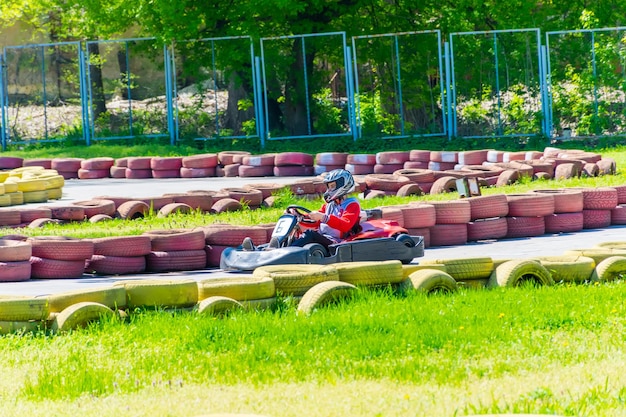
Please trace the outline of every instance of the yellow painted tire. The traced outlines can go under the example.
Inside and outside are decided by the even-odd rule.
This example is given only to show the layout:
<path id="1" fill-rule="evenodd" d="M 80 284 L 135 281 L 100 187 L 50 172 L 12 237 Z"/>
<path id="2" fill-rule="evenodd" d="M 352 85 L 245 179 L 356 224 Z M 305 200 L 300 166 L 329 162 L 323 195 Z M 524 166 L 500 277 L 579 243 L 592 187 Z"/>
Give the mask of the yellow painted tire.
<path id="1" fill-rule="evenodd" d="M 42 320 L 46 320 L 49 314 L 48 301 L 44 298 L 18 297 L 12 298 L 0 298 L 0 321 L 19 321 Z"/>
<path id="2" fill-rule="evenodd" d="M 602 282 L 615 280 L 624 276 L 626 276 L 626 256 L 612 256 L 603 260 L 597 264 L 591 276 L 591 281 L 598 281 Z"/>
<path id="3" fill-rule="evenodd" d="M 2 195 L 6 194 L 6 190 L 4 184 L 2 183 L 0 183 L 0 195 Z"/>
<path id="4" fill-rule="evenodd" d="M 51 188 L 46 190 L 46 194 L 48 199 L 53 200 L 58 200 L 62 198 L 62 189 L 60 188 Z"/>
<path id="5" fill-rule="evenodd" d="M 64 332 L 84 327 L 88 324 L 106 316 L 112 317 L 116 314 L 112 310 L 105 305 L 93 302 L 81 302 L 72 305 L 66 308 L 55 317 L 52 324 L 52 330 L 59 332 Z"/>
<path id="6" fill-rule="evenodd" d="M 12 200 L 10 195 L 8 194 L 0 194 L 0 207 L 7 207 L 12 205 Z"/>
<path id="7" fill-rule="evenodd" d="M 55 313 L 60 312 L 72 305 L 82 302 L 93 302 L 101 304 L 113 309 L 122 309 L 126 308 L 126 290 L 122 287 L 106 287 L 108 288 L 85 289 L 54 294 L 47 296 L 50 312 Z"/>
<path id="8" fill-rule="evenodd" d="M 4 195 L 8 195 L 10 199 L 10 204 L 11 206 L 24 204 L 23 195 L 23 193 L 19 191 L 18 191 L 7 193 Z"/>
<path id="9" fill-rule="evenodd" d="M 404 279 L 408 278 L 410 274 L 416 271 L 426 269 L 434 269 L 442 271 L 447 273 L 445 264 L 433 264 L 429 265 L 415 264 L 402 264 L 403 277 Z"/>
<path id="10" fill-rule="evenodd" d="M 48 198 L 48 194 L 47 191 L 43 190 L 41 191 L 24 191 L 22 192 L 23 200 L 24 204 L 29 203 L 46 202 Z"/>
<path id="11" fill-rule="evenodd" d="M 609 249 L 613 249 L 622 250 L 626 251 L 626 241 L 609 241 L 605 242 L 602 242 L 595 245 L 595 247 L 600 248 Z"/>
<path id="12" fill-rule="evenodd" d="M 169 307 L 173 308 L 194 306 L 198 301 L 198 287 L 195 280 L 133 280 L 116 282 L 113 286 L 120 286 L 126 289 L 126 304 L 128 308 L 152 307 Z"/>
<path id="13" fill-rule="evenodd" d="M 252 276 L 258 278 L 270 278 L 274 281 L 276 292 L 285 295 L 291 295 L 300 296 L 315 285 L 321 282 L 334 280 L 338 280 L 339 276 L 337 270 L 334 266 L 328 265 L 316 265 L 312 264 L 298 265 L 274 265 L 264 266 L 254 269 Z"/>
<path id="14" fill-rule="evenodd" d="M 224 277 L 204 279 L 197 282 L 198 288 L 198 300 L 201 301 L 209 297 L 216 296 L 221 296 L 231 298 L 238 301 L 260 299 L 275 297 L 276 291 L 274 280 L 269 277 L 251 277 Z"/>
<path id="15" fill-rule="evenodd" d="M 40 179 L 21 179 L 17 181 L 18 191 L 27 192 L 39 191 L 43 191 L 46 189 L 45 186 L 46 184 L 44 180 Z"/>
<path id="16" fill-rule="evenodd" d="M 5 193 L 17 192 L 18 190 L 18 186 L 16 182 L 9 181 L 5 181 L 4 183 Z"/>
<path id="17" fill-rule="evenodd" d="M 389 260 L 387 261 L 377 261 L 347 262 L 334 264 L 335 269 L 338 271 L 340 281 L 345 282 L 355 285 L 375 285 L 396 284 L 404 280 L 401 260 Z"/>
<path id="18" fill-rule="evenodd" d="M 267 298 L 254 300 L 240 301 L 245 310 L 250 311 L 262 311 L 266 310 L 271 309 L 275 306 L 277 301 L 277 297 L 271 297 Z"/>
<path id="19" fill-rule="evenodd" d="M 525 259 L 516 259 L 503 263 L 494 270 L 489 279 L 489 287 L 517 287 L 527 282 L 531 282 L 542 285 L 553 285 L 554 281 L 549 271 L 537 261 Z"/>
<path id="20" fill-rule="evenodd" d="M 422 269 L 411 273 L 407 279 L 401 284 L 402 288 L 401 291 L 407 292 L 412 290 L 416 290 L 427 294 L 446 293 L 452 293 L 457 291 L 458 286 L 454 278 L 449 274 L 443 271 L 435 269 Z"/>
<path id="21" fill-rule="evenodd" d="M 46 169 L 42 166 L 25 166 L 21 167 L 12 169 L 8 172 L 10 176 L 23 177 L 25 173 L 27 174 L 45 170 Z"/>
<path id="22" fill-rule="evenodd" d="M 489 277 L 484 279 L 461 280 L 460 279 L 457 283 L 458 288 L 466 289 L 471 290 L 476 290 L 485 289 L 489 284 Z"/>
<path id="23" fill-rule="evenodd" d="M 540 262 L 550 273 L 555 282 L 574 282 L 581 283 L 589 280 L 596 266 L 594 259 L 586 256 L 556 256 L 534 257 L 532 259 Z"/>
<path id="24" fill-rule="evenodd" d="M 306 292 L 298 304 L 297 313 L 306 315 L 310 314 L 316 309 L 340 300 L 344 299 L 356 289 L 356 287 L 350 283 L 338 281 L 327 281 L 315 285 Z"/>
<path id="25" fill-rule="evenodd" d="M 198 305 L 198 313 L 205 315 L 216 316 L 222 316 L 234 311 L 243 309 L 242 304 L 232 298 L 220 296 L 211 296 L 201 301 Z"/>
<path id="26" fill-rule="evenodd" d="M 590 248 L 588 249 L 573 249 L 564 251 L 563 255 L 568 256 L 583 256 L 592 258 L 595 261 L 596 265 L 605 259 L 612 256 L 626 256 L 626 250 L 613 249 L 607 248 Z"/>
<path id="27" fill-rule="evenodd" d="M 33 320 L 31 321 L 0 321 L 0 335 L 4 335 L 14 333 L 34 332 L 43 328 L 43 321 L 37 320 Z"/>
<path id="28" fill-rule="evenodd" d="M 494 263 L 492 258 L 488 257 L 475 257 L 471 258 L 445 259 L 436 259 L 419 261 L 422 266 L 444 264 L 446 267 L 446 272 L 456 280 L 484 279 L 489 277 L 494 269 Z"/>

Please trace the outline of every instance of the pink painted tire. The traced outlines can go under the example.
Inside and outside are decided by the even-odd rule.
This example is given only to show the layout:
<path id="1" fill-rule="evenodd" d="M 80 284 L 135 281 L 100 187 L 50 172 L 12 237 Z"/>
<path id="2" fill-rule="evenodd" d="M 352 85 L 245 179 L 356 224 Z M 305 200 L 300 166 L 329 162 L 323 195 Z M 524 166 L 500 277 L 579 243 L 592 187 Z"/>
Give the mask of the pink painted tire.
<path id="1" fill-rule="evenodd" d="M 115 160 L 110 157 L 98 157 L 92 158 L 82 160 L 80 164 L 80 169 L 93 170 L 109 170 L 114 164 Z"/>
<path id="2" fill-rule="evenodd" d="M 297 196 L 301 196 L 315 194 L 317 191 L 317 183 L 310 179 L 301 179 L 303 180 L 298 180 L 288 185 L 289 188 L 293 194 Z M 326 188 L 324 184 L 324 190 Z"/>
<path id="3" fill-rule="evenodd" d="M 97 179 L 106 178 L 110 177 L 110 168 L 106 169 L 84 169 L 82 168 L 77 171 L 78 179 Z"/>
<path id="4" fill-rule="evenodd" d="M 242 209 L 241 203 L 237 200 L 228 197 L 219 200 L 214 203 L 210 211 L 212 213 L 221 213 L 231 211 L 237 211 Z"/>
<path id="5" fill-rule="evenodd" d="M 268 241 L 267 237 L 267 233 L 264 228 L 256 226 L 240 226 L 225 224 L 215 224 L 208 226 L 204 226 L 203 231 L 205 236 L 205 240 L 208 245 L 220 245 L 232 247 L 240 246 L 245 237 L 250 237 L 254 244 L 260 244 Z"/>
<path id="6" fill-rule="evenodd" d="M 556 213 L 551 215 L 545 216 L 545 232 L 557 234 L 560 233 L 572 233 L 581 231 L 584 227 L 584 219 L 582 211 L 574 212 Z"/>
<path id="7" fill-rule="evenodd" d="M 439 178 L 433 182 L 429 191 L 430 194 L 440 194 L 444 193 L 457 192 L 456 177 L 450 176 L 444 176 Z"/>
<path id="8" fill-rule="evenodd" d="M 151 161 L 152 157 L 128 157 L 127 160 L 127 168 L 135 170 L 137 169 L 142 170 L 151 170 Z"/>
<path id="9" fill-rule="evenodd" d="M 242 157 L 242 165 L 258 167 L 267 166 L 274 166 L 275 154 L 263 154 L 259 155 L 250 155 Z"/>
<path id="10" fill-rule="evenodd" d="M 200 210 L 204 212 L 209 212 L 214 202 L 211 194 L 203 194 L 175 193 L 170 194 L 164 194 L 163 197 L 171 198 L 174 203 L 182 203 L 187 205 L 194 210 Z"/>
<path id="11" fill-rule="evenodd" d="M 182 164 L 182 168 L 200 169 L 215 168 L 218 163 L 218 158 L 217 154 L 213 153 L 206 154 L 201 154 L 183 157 L 181 162 Z"/>
<path id="12" fill-rule="evenodd" d="M 220 191 L 227 193 L 230 198 L 249 206 L 255 206 L 257 207 L 261 205 L 263 200 L 263 193 L 259 190 L 248 188 L 224 188 Z"/>
<path id="13" fill-rule="evenodd" d="M 166 171 L 179 170 L 182 166 L 182 157 L 152 157 L 150 163 L 150 169 L 155 170 L 162 170 Z"/>
<path id="14" fill-rule="evenodd" d="M 452 170 L 456 167 L 457 163 L 455 162 L 446 162 L 430 161 L 427 168 L 434 171 L 441 171 Z"/>
<path id="15" fill-rule="evenodd" d="M 37 257 L 38 256 L 32 256 L 30 260 L 31 268 L 31 278 L 42 279 L 65 279 L 80 278 L 83 276 L 86 260 L 60 260 Z"/>
<path id="16" fill-rule="evenodd" d="M 146 197 L 141 199 L 138 201 L 143 201 L 151 209 L 155 211 L 159 210 L 165 206 L 174 202 L 173 198 L 169 196 L 161 195 L 162 196 Z"/>
<path id="17" fill-rule="evenodd" d="M 596 229 L 609 227 L 611 224 L 611 217 L 612 209 L 585 209 L 582 211 L 583 215 L 583 229 Z"/>
<path id="18" fill-rule="evenodd" d="M 497 239 L 501 239 L 507 237 L 508 227 L 507 219 L 504 217 L 497 217 L 493 218 L 487 218 L 469 222 L 467 225 L 468 235 L 467 237 L 468 241 L 473 241 Z"/>
<path id="19" fill-rule="evenodd" d="M 103 221 L 113 220 L 113 217 L 109 215 L 103 214 L 97 214 L 89 218 L 89 222 L 92 223 L 105 222 Z"/>
<path id="20" fill-rule="evenodd" d="M 162 170 L 155 170 L 153 169 L 151 175 L 152 173 L 152 178 L 162 179 L 163 178 L 181 178 L 180 169 Z"/>
<path id="21" fill-rule="evenodd" d="M 430 232 L 430 247 L 446 246 L 465 245 L 467 242 L 467 224 L 437 224 L 429 228 Z"/>
<path id="22" fill-rule="evenodd" d="M 611 210 L 611 224 L 614 225 L 625 225 L 626 223 L 626 205 L 619 204 L 615 208 Z"/>
<path id="23" fill-rule="evenodd" d="M 85 219 L 85 208 L 83 207 L 72 205 L 67 205 L 63 206 L 51 206 L 47 207 L 51 212 L 51 218 L 60 220 L 71 221 L 81 221 Z"/>
<path id="24" fill-rule="evenodd" d="M 554 175 L 554 179 L 558 180 L 563 179 L 577 178 L 580 175 L 580 171 L 575 163 L 562 163 L 557 165 L 555 169 Z"/>
<path id="25" fill-rule="evenodd" d="M 51 218 L 51 209 L 44 207 L 37 207 L 31 208 L 29 207 L 26 207 L 18 209 L 20 216 L 20 223 L 29 223 L 36 219 L 41 218 Z"/>
<path id="26" fill-rule="evenodd" d="M 583 202 L 583 194 L 580 189 L 565 188 L 563 189 L 544 189 L 532 190 L 533 193 L 550 194 L 554 197 L 554 213 L 558 214 L 561 213 L 573 213 L 580 212 L 584 209 Z"/>
<path id="27" fill-rule="evenodd" d="M 53 158 L 51 162 L 51 169 L 57 170 L 59 172 L 77 172 L 81 167 L 82 158 Z"/>
<path id="28" fill-rule="evenodd" d="M 4 238 L 5 239 L 0 239 L 0 262 L 7 262 L 28 261 L 32 255 L 32 246 L 28 240 L 23 241 L 19 240 L 8 239 Z"/>
<path id="29" fill-rule="evenodd" d="M 465 224 L 470 221 L 471 212 L 470 203 L 465 200 L 448 200 L 446 201 L 431 201 L 428 203 L 434 206 L 436 215 L 436 224 L 458 224 L 462 223 Z"/>
<path id="30" fill-rule="evenodd" d="M 408 161 L 403 164 L 403 169 L 428 169 L 429 163 L 430 162 L 414 161 Z"/>
<path id="31" fill-rule="evenodd" d="M 204 168 L 190 168 L 182 167 L 180 170 L 180 178 L 195 178 L 216 177 L 216 167 Z"/>
<path id="32" fill-rule="evenodd" d="M 374 167 L 374 174 L 392 174 L 396 171 L 397 171 L 404 168 L 404 164 L 375 164 Z"/>
<path id="33" fill-rule="evenodd" d="M 507 233 L 506 238 L 515 238 L 539 236 L 545 234 L 545 218 L 542 216 L 535 216 L 531 217 L 506 217 L 507 223 Z"/>
<path id="34" fill-rule="evenodd" d="M 222 252 L 227 248 L 232 247 L 230 246 L 213 244 L 208 246 L 205 250 L 207 258 L 207 267 L 220 267 L 220 261 Z"/>
<path id="35" fill-rule="evenodd" d="M 240 165 L 238 169 L 238 175 L 241 177 L 261 177 L 274 176 L 274 166 L 258 166 Z"/>
<path id="36" fill-rule="evenodd" d="M 387 165 L 402 165 L 406 162 L 410 160 L 410 151 L 383 151 L 375 154 L 376 164 Z"/>
<path id="37" fill-rule="evenodd" d="M 315 164 L 319 165 L 334 166 L 344 166 L 347 162 L 348 157 L 348 153 L 334 152 L 323 152 L 315 155 Z"/>
<path id="38" fill-rule="evenodd" d="M 114 166 L 121 167 L 127 167 L 128 165 L 128 157 L 121 157 L 123 158 L 119 158 L 115 159 Z"/>
<path id="39" fill-rule="evenodd" d="M 424 240 L 424 246 L 425 248 L 429 248 L 431 246 L 430 241 L 430 228 L 426 227 L 427 228 L 407 228 L 407 231 L 409 235 L 414 236 L 422 236 Z"/>
<path id="40" fill-rule="evenodd" d="M 203 229 L 186 230 L 188 229 L 169 229 L 165 230 L 156 230 L 143 233 L 151 239 L 151 251 L 184 251 L 204 249 L 205 244 L 205 235 Z"/>
<path id="41" fill-rule="evenodd" d="M 401 197 L 416 196 L 420 196 L 424 194 L 423 190 L 415 183 L 410 183 L 402 186 L 396 193 L 397 196 Z"/>
<path id="42" fill-rule="evenodd" d="M 509 185 L 513 184 L 519 180 L 520 174 L 518 170 L 514 169 L 505 169 L 498 177 L 497 181 L 495 185 L 496 187 L 500 187 Z"/>
<path id="43" fill-rule="evenodd" d="M 38 166 L 42 167 L 46 169 L 51 169 L 52 163 L 52 159 L 46 158 L 36 158 L 34 159 L 24 159 L 22 167 L 23 165 L 24 167 L 31 166 Z"/>
<path id="44" fill-rule="evenodd" d="M 599 169 L 599 175 L 612 175 L 616 173 L 616 163 L 614 159 L 610 158 L 602 158 L 601 160 L 596 163 Z"/>
<path id="45" fill-rule="evenodd" d="M 157 217 L 162 218 L 167 217 L 171 215 L 178 214 L 185 214 L 190 213 L 193 209 L 188 205 L 183 203 L 179 203 L 173 202 L 166 205 L 160 208 L 157 214 Z"/>
<path id="46" fill-rule="evenodd" d="M 382 214 L 382 219 L 390 221 L 396 222 L 399 226 L 404 227 L 404 214 L 402 210 L 398 207 L 392 206 L 385 206 L 381 208 Z"/>
<path id="47" fill-rule="evenodd" d="M 74 205 L 83 209 L 85 217 L 90 218 L 98 214 L 105 214 L 109 216 L 115 215 L 116 207 L 116 203 L 112 200 L 100 199 L 93 199 L 89 200 L 81 201 L 76 201 L 72 203 Z"/>
<path id="48" fill-rule="evenodd" d="M 147 215 L 151 208 L 143 201 L 132 200 L 123 203 L 117 207 L 116 212 L 116 218 L 128 220 L 134 220 L 139 218 L 143 218 Z"/>
<path id="49" fill-rule="evenodd" d="M 458 163 L 462 165 L 480 165 L 487 160 L 487 150 L 476 150 L 472 151 L 463 151 L 458 153 Z"/>
<path id="50" fill-rule="evenodd" d="M 349 164 L 349 163 L 345 165 L 345 169 L 354 175 L 365 175 L 374 173 L 374 165 L 352 164 Z"/>
<path id="51" fill-rule="evenodd" d="M 434 172 L 432 170 L 424 169 L 409 169 L 403 168 L 396 171 L 392 174 L 407 177 L 412 182 L 416 183 L 425 182 L 435 182 Z"/>
<path id="52" fill-rule="evenodd" d="M 138 169 L 126 168 L 125 171 L 125 178 L 128 179 L 145 179 L 152 178 L 152 170 L 150 169 Z"/>
<path id="53" fill-rule="evenodd" d="M 274 165 L 277 167 L 297 165 L 310 166 L 312 167 L 314 164 L 313 155 L 307 153 L 299 152 L 282 152 L 276 154 L 274 160 Z"/>
<path id="54" fill-rule="evenodd" d="M 424 150 L 410 150 L 409 153 L 409 161 L 422 162 L 429 162 L 430 160 L 430 152 L 432 151 Z"/>
<path id="55" fill-rule="evenodd" d="M 126 168 L 124 167 L 112 166 L 109 170 L 109 176 L 112 178 L 116 178 L 118 179 L 122 178 L 126 178 Z"/>
<path id="56" fill-rule="evenodd" d="M 146 256 L 127 256 L 123 257 L 99 255 L 93 255 L 91 259 L 87 261 L 85 268 L 85 272 L 103 275 L 125 275 L 146 272 Z"/>
<path id="57" fill-rule="evenodd" d="M 618 203 L 618 193 L 616 189 L 612 187 L 600 187 L 594 188 L 588 187 L 586 188 L 572 188 L 575 190 L 581 190 L 583 197 L 583 209 L 598 210 L 612 209 L 616 207 Z"/>
<path id="58" fill-rule="evenodd" d="M 151 250 L 151 240 L 150 236 L 144 235 L 130 235 L 128 236 L 117 236 L 98 238 L 92 238 L 91 240 L 94 246 L 94 255 L 98 255 L 120 257 L 127 257 L 146 256 Z"/>
<path id="59" fill-rule="evenodd" d="M 337 169 L 345 169 L 345 165 L 316 165 L 318 164 L 314 165 L 314 174 L 317 175 L 322 175 L 322 174 L 330 172 Z"/>
<path id="60" fill-rule="evenodd" d="M 376 154 L 349 154 L 346 159 L 346 164 L 357 165 L 367 165 L 373 167 L 376 163 Z"/>
<path id="61" fill-rule="evenodd" d="M 389 195 L 388 192 L 381 190 L 366 190 L 366 192 L 364 192 L 364 199 L 369 200 L 385 197 Z"/>
<path id="62" fill-rule="evenodd" d="M 236 163 L 241 163 L 234 160 L 237 158 L 240 160 L 245 156 L 250 155 L 250 152 L 244 151 L 222 151 L 217 154 L 218 158 L 218 164 L 224 166 Z"/>
<path id="63" fill-rule="evenodd" d="M 0 170 L 7 170 L 12 169 L 19 168 L 23 166 L 24 159 L 19 157 L 0 157 Z"/>
<path id="64" fill-rule="evenodd" d="M 13 226 L 22 223 L 21 219 L 21 215 L 19 211 L 6 209 L 0 209 L 0 226 Z"/>
<path id="65" fill-rule="evenodd" d="M 30 260 L 20 261 L 0 262 L 0 282 L 21 282 L 30 280 L 32 272 Z"/>
<path id="66" fill-rule="evenodd" d="M 275 194 L 278 193 L 286 187 L 285 185 L 276 183 L 253 183 L 248 185 L 245 187 L 261 191 L 263 200 Z"/>
<path id="67" fill-rule="evenodd" d="M 407 184 L 411 183 L 410 179 L 406 177 L 392 174 L 367 174 L 364 179 L 368 188 L 375 190 L 390 191 L 396 193 L 403 186 Z"/>
<path id="68" fill-rule="evenodd" d="M 80 239 L 56 236 L 40 236 L 36 237 L 30 237 L 27 241 L 32 245 L 32 256 L 50 259 L 69 261 L 76 261 L 90 259 L 94 252 L 94 243 L 88 239 Z"/>
<path id="69" fill-rule="evenodd" d="M 610 187 L 616 189 L 618 197 L 618 204 L 626 204 L 626 185 L 615 185 Z"/>
<path id="70" fill-rule="evenodd" d="M 496 217 L 506 217 L 509 213 L 509 205 L 505 194 L 493 194 L 491 195 L 477 196 L 466 199 L 470 205 L 470 220 L 473 221 L 480 219 L 484 219 Z"/>
<path id="71" fill-rule="evenodd" d="M 425 204 L 421 203 L 417 204 L 411 203 L 400 207 L 403 212 L 404 222 L 404 227 L 408 229 L 423 228 L 433 227 L 436 223 L 436 211 L 434 206 L 430 204 Z"/>
<path id="72" fill-rule="evenodd" d="M 273 166 L 273 172 L 274 176 L 280 177 L 289 176 L 314 176 L 314 166 L 307 166 L 301 165 L 303 166 Z"/>
<path id="73" fill-rule="evenodd" d="M 185 271 L 202 270 L 206 268 L 207 262 L 207 255 L 204 249 L 200 250 L 176 251 L 153 251 L 146 256 L 146 270 L 150 272 Z"/>
<path id="74" fill-rule="evenodd" d="M 242 164 L 236 163 L 226 165 L 222 166 L 218 166 L 216 169 L 216 176 L 220 177 L 237 177 L 239 173 L 239 169 L 241 165 Z"/>
<path id="75" fill-rule="evenodd" d="M 524 194 L 507 194 L 506 197 L 509 208 L 508 215 L 515 217 L 525 217 L 538 216 L 543 217 L 554 213 L 555 206 L 553 195 L 540 193 L 526 193 Z"/>

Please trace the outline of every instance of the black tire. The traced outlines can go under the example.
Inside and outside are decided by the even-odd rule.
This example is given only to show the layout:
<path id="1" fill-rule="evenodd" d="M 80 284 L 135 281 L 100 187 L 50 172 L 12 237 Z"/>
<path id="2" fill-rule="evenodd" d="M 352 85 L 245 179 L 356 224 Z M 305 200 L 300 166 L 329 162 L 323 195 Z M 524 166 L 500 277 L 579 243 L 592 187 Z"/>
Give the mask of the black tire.
<path id="1" fill-rule="evenodd" d="M 411 236 L 407 234 L 399 234 L 396 238 L 396 240 L 411 248 L 416 246 L 415 242 Z"/>
<path id="2" fill-rule="evenodd" d="M 312 258 L 321 259 L 325 257 L 329 256 L 328 250 L 322 245 L 318 243 L 312 243 L 304 246 L 305 249 L 307 249 Z"/>

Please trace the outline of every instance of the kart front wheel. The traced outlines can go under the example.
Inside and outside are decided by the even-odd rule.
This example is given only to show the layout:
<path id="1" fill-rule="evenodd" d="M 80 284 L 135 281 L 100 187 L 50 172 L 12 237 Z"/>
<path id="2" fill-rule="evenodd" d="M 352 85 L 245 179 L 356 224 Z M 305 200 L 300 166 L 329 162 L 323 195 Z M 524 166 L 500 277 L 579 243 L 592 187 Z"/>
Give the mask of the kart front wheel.
<path id="1" fill-rule="evenodd" d="M 305 249 L 307 249 L 311 257 L 317 259 L 321 259 L 326 257 L 330 255 L 328 251 L 324 246 L 318 243 L 312 243 L 304 246 Z"/>
<path id="2" fill-rule="evenodd" d="M 396 238 L 397 241 L 403 243 L 405 246 L 410 247 L 415 247 L 416 245 L 415 241 L 413 239 L 410 235 L 404 234 L 399 234 Z"/>

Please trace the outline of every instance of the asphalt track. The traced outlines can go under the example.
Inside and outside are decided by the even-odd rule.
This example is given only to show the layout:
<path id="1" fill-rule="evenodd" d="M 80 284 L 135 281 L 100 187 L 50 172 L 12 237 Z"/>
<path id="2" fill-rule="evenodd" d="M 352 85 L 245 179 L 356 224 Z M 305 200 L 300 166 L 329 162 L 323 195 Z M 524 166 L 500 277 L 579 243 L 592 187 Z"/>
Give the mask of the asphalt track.
<path id="1" fill-rule="evenodd" d="M 590 229 L 575 233 L 567 233 L 555 235 L 546 235 L 530 238 L 507 239 L 496 241 L 473 242 L 466 245 L 426 248 L 424 258 L 417 258 L 412 262 L 417 262 L 421 259 L 443 259 L 484 256 L 490 256 L 495 259 L 526 258 L 541 256 L 561 256 L 566 250 L 590 248 L 599 243 L 610 241 L 626 241 L 626 226 L 612 226 L 604 229 Z M 219 178 L 130 180 L 125 179 L 67 180 L 63 189 L 63 197 L 59 200 L 34 205 L 61 205 L 76 201 L 83 201 L 99 196 L 135 197 L 140 198 L 160 196 L 167 193 L 182 192 L 193 190 L 207 190 L 218 191 L 223 188 L 238 188 L 250 183 L 290 183 L 303 177 L 283 177 L 255 178 L 221 177 Z M 155 279 L 204 279 L 221 277 L 240 273 L 228 272 L 217 269 L 208 270 L 108 277 L 86 276 L 79 279 L 32 280 L 24 282 L 8 283 L 0 283 L 0 295 L 22 295 L 35 296 L 109 285 L 115 281 L 150 278 Z"/>

